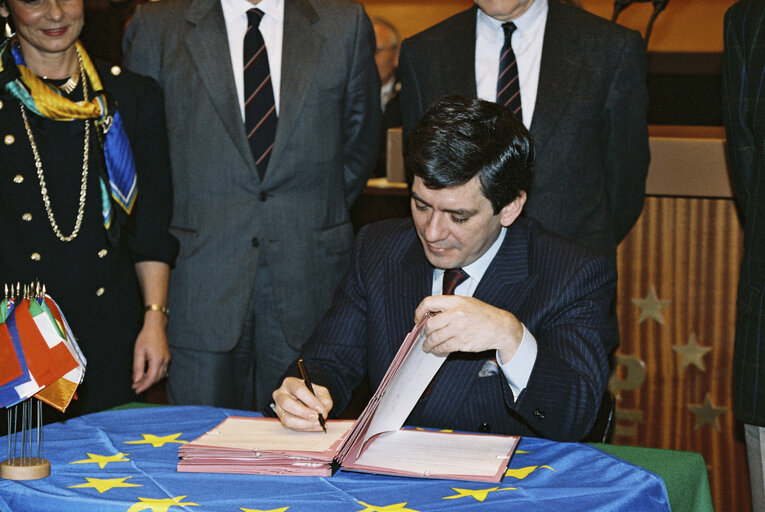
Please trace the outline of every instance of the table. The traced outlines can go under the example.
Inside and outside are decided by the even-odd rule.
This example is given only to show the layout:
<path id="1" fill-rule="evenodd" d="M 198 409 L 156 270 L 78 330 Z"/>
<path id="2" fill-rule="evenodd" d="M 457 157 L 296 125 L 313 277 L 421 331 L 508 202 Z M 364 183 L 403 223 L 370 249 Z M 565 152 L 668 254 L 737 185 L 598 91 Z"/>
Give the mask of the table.
<path id="1" fill-rule="evenodd" d="M 127 409 L 97 413 L 44 427 L 45 455 L 52 465 L 50 478 L 20 482 L 0 480 L 0 509 L 4 512 L 70 511 L 85 512 L 173 512 L 183 510 L 247 512 L 258 511 L 420 512 L 450 510 L 520 511 L 537 510 L 596 511 L 616 510 L 667 511 L 670 503 L 663 479 L 657 475 L 589 444 L 559 443 L 533 438 L 523 438 L 505 476 L 499 484 L 381 476 L 340 470 L 332 477 L 275 477 L 244 475 L 176 473 L 178 444 L 196 438 L 230 415 L 256 415 L 251 412 L 196 406 Z M 676 452 L 662 450 L 657 453 L 631 448 L 651 460 L 680 460 Z M 711 510 L 707 484 L 706 509 L 703 492 L 692 510 Z M 0 460 L 7 458 L 7 440 L 0 437 Z"/>

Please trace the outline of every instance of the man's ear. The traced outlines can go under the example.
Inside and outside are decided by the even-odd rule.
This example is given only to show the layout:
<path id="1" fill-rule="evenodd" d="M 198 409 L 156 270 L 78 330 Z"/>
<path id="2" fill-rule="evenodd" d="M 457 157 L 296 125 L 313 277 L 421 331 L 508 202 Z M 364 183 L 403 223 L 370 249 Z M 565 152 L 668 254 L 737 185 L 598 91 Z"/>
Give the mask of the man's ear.
<path id="1" fill-rule="evenodd" d="M 507 227 L 511 225 L 518 217 L 521 213 L 526 201 L 527 196 L 525 191 L 520 191 L 519 196 L 510 203 L 503 207 L 499 213 L 500 217 L 500 222 L 502 226 Z"/>

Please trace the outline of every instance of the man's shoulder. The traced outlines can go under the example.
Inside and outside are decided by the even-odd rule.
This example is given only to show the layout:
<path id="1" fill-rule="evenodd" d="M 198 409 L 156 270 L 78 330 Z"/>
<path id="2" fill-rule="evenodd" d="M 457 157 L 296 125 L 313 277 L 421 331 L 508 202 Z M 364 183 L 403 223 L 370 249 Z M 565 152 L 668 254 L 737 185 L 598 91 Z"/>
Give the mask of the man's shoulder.
<path id="1" fill-rule="evenodd" d="M 540 223 L 532 219 L 524 217 L 517 220 L 519 227 L 528 233 L 530 264 L 553 274 L 560 272 L 562 268 L 567 268 L 573 271 L 586 266 L 595 266 L 606 272 L 615 274 L 615 269 L 612 262 L 607 258 L 576 242 L 547 229 Z"/>
<path id="2" fill-rule="evenodd" d="M 567 24 L 576 29 L 579 33 L 584 34 L 590 39 L 634 39 L 638 38 L 643 39 L 639 32 L 628 28 L 594 14 L 582 8 L 561 2 L 560 0 L 549 0 L 548 20 L 548 24 L 553 23 Z"/>
<path id="3" fill-rule="evenodd" d="M 395 258 L 409 250 L 413 242 L 418 240 L 411 217 L 384 220 L 366 225 L 359 231 L 357 238 L 357 250 L 366 256 L 373 254 L 381 258 Z"/>
<path id="4" fill-rule="evenodd" d="M 429 43 L 430 41 L 453 37 L 455 32 L 470 29 L 474 30 L 475 26 L 476 7 L 472 7 L 448 18 L 408 38 L 404 40 L 403 44 L 410 47 Z"/>
<path id="5" fill-rule="evenodd" d="M 187 0 L 157 0 L 140 4 L 137 8 L 137 12 L 141 14 L 134 18 L 142 22 L 171 23 L 183 22 L 186 13 L 190 8 L 194 2 Z"/>

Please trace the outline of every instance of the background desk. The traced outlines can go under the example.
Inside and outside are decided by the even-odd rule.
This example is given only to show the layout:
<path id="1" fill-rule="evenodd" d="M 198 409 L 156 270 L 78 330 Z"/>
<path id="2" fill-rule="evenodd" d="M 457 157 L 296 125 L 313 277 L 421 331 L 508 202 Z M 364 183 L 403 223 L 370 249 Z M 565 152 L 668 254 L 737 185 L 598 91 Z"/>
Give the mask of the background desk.
<path id="1" fill-rule="evenodd" d="M 45 427 L 45 456 L 52 464 L 52 476 L 42 480 L 22 482 L 0 480 L 0 510 L 12 512 L 50 511 L 105 512 L 174 512 L 181 509 L 191 511 L 308 511 L 401 512 L 445 510 L 555 510 L 578 511 L 615 510 L 670 510 L 663 480 L 656 475 L 588 445 L 524 438 L 511 461 L 509 472 L 499 484 L 390 477 L 341 471 L 329 478 L 176 473 L 178 443 L 192 440 L 230 415 L 247 415 L 252 413 L 204 407 L 156 407 L 98 413 Z M 691 468 L 696 480 L 707 481 L 703 466 Z M 711 510 L 707 491 L 706 502 L 694 503 L 695 510 Z M 7 456 L 7 440 L 0 437 L 0 460 Z M 667 460 L 678 457 L 677 452 L 661 451 L 660 457 Z"/>

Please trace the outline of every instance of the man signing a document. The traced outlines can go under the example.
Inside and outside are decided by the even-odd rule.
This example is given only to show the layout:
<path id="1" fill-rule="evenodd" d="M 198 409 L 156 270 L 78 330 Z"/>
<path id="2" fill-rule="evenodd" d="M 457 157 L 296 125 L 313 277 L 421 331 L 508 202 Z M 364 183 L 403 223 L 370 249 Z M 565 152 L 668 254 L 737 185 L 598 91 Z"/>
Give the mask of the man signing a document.
<path id="1" fill-rule="evenodd" d="M 533 220 L 520 216 L 528 193 L 533 194 L 533 149 L 529 133 L 509 110 L 491 102 L 459 96 L 445 97 L 428 110 L 405 143 L 405 166 L 411 189 L 412 218 L 390 220 L 366 226 L 357 236 L 352 267 L 335 293 L 333 305 L 300 353 L 316 394 L 307 389 L 294 363 L 273 396 L 272 408 L 285 426 L 298 430 L 322 430 L 317 417 L 343 412 L 353 391 L 366 375 L 373 390 L 377 387 L 411 327 L 428 313 L 424 351 L 449 355 L 409 415 L 406 424 L 421 427 L 542 437 L 562 441 L 579 441 L 593 425 L 609 375 L 609 355 L 619 343 L 613 308 L 617 273 L 611 262 L 548 231 Z"/>

